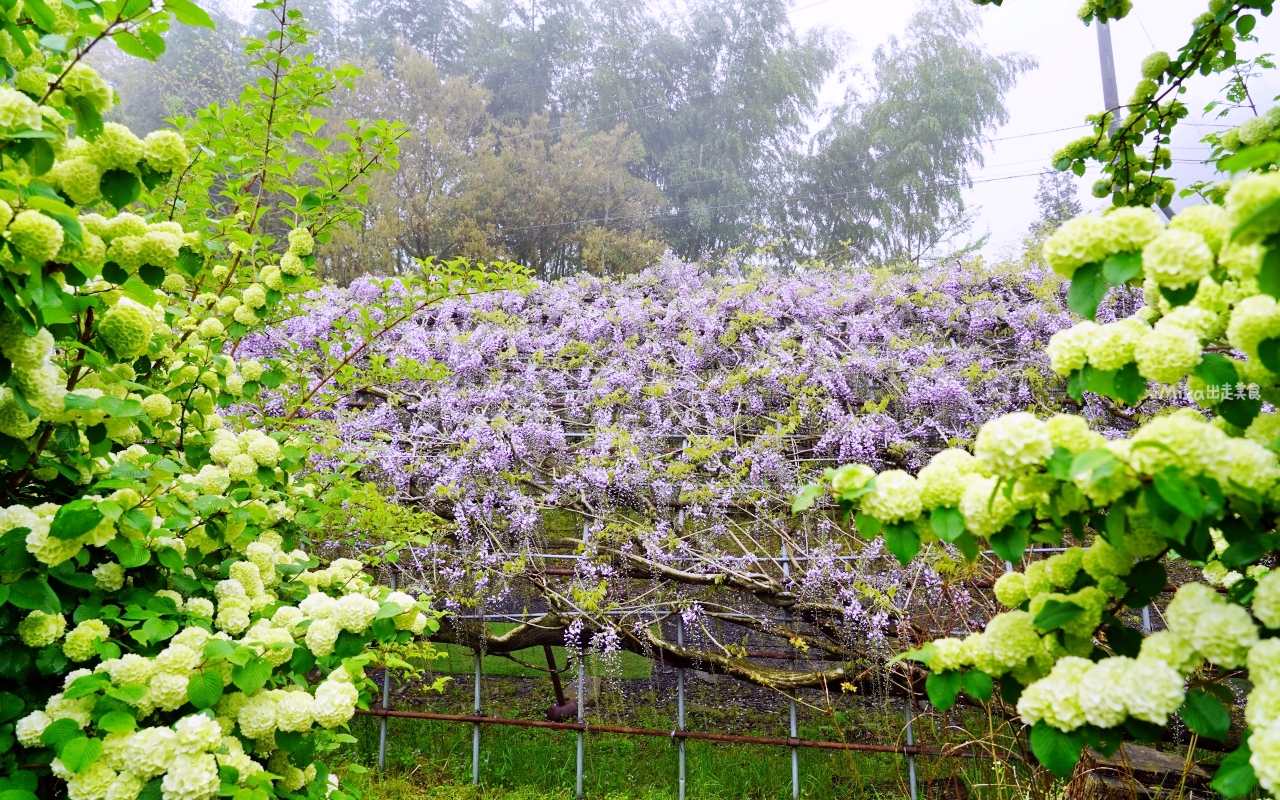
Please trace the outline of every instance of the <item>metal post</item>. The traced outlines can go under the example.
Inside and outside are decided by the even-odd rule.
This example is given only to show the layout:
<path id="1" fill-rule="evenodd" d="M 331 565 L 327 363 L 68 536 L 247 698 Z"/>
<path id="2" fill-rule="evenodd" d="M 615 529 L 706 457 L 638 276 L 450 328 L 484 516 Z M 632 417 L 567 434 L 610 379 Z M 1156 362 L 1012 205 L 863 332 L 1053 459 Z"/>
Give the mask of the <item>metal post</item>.
<path id="1" fill-rule="evenodd" d="M 577 736 L 576 781 L 576 799 L 581 800 L 584 796 L 583 783 L 584 761 L 584 731 L 579 730 Z M 584 723 L 584 708 L 585 704 L 584 685 L 584 671 L 585 650 L 580 650 L 579 654 L 577 710 L 579 723 Z"/>
<path id="2" fill-rule="evenodd" d="M 679 738 L 678 743 L 678 800 L 685 800 L 686 794 L 686 743 L 684 738 Z M 685 669 L 681 666 L 677 671 L 677 704 L 678 710 L 677 729 L 681 731 L 685 729 Z M 684 644 L 684 624 L 682 615 L 677 617 L 677 645 L 683 648 Z"/>
<path id="3" fill-rule="evenodd" d="M 800 789 L 799 776 L 799 766 L 798 747 L 792 746 L 791 751 L 792 795 L 793 800 L 799 800 Z M 793 697 L 789 702 L 789 723 L 790 738 L 797 739 L 798 735 L 796 707 L 796 702 Z M 789 579 L 789 561 L 787 548 L 784 542 L 781 549 L 782 572 L 785 584 Z M 785 621 L 789 626 L 791 619 L 791 615 L 788 609 L 784 614 Z M 794 656 L 791 660 L 791 665 L 794 670 L 795 662 Z"/>
<path id="4" fill-rule="evenodd" d="M 909 787 L 910 797 L 911 800 L 917 800 L 917 785 L 916 758 L 914 754 L 908 754 Z M 906 737 L 908 746 L 914 746 L 913 718 L 912 709 L 912 701 L 909 700 L 906 706 Z"/>
<path id="5" fill-rule="evenodd" d="M 1115 67 L 1115 61 L 1110 30 L 1108 23 L 1096 22 L 1096 31 L 1103 91 L 1104 105 L 1107 111 L 1112 112 L 1113 116 L 1108 130 L 1113 136 L 1119 128 L 1121 111 Z M 1158 205 L 1154 207 L 1168 219 L 1174 218 L 1172 210 Z"/>
<path id="6" fill-rule="evenodd" d="M 380 727 L 380 739 L 378 765 L 379 771 L 385 771 L 385 763 L 388 721 L 388 717 L 382 716 Z M 389 710 L 390 676 L 389 668 L 384 666 L 382 705 L 383 710 Z M 394 571 L 391 574 L 391 587 L 393 591 L 397 588 L 398 573 Z"/>
<path id="7" fill-rule="evenodd" d="M 1096 22 L 1096 29 L 1103 90 L 1104 104 L 1107 111 L 1113 112 L 1114 118 L 1110 129 L 1113 134 L 1118 125 L 1118 117 L 1120 105 L 1115 67 L 1115 62 L 1109 24 L 1101 22 Z"/>
<path id="8" fill-rule="evenodd" d="M 474 680 L 474 715 L 478 717 L 481 715 L 481 683 L 482 653 L 478 649 L 475 654 L 476 662 Z M 480 723 L 476 721 L 473 725 L 473 768 L 472 781 L 473 785 L 479 785 L 480 751 Z"/>
<path id="9" fill-rule="evenodd" d="M 1142 607 L 1141 611 L 1142 625 L 1145 633 L 1151 633 L 1152 629 L 1150 613 L 1150 605 Z"/>

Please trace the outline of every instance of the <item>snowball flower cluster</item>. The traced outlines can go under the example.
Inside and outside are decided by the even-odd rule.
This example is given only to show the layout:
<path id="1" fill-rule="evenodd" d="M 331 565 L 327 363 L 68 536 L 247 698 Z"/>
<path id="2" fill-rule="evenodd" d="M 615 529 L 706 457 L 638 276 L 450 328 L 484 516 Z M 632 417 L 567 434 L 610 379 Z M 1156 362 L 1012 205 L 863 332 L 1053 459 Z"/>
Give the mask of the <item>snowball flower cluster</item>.
<path id="1" fill-rule="evenodd" d="M 1020 717 L 1029 726 L 1041 721 L 1061 731 L 1073 731 L 1086 723 L 1105 728 L 1115 727 L 1131 717 L 1162 726 L 1183 701 L 1184 689 L 1182 676 L 1166 663 L 1153 659 L 1114 657 L 1095 662 L 1077 656 L 1066 656 L 1057 661 L 1047 676 L 1027 686 L 1020 698 L 1017 706 Z"/>
<path id="2" fill-rule="evenodd" d="M 990 475 L 1005 477 L 1015 476 L 1041 465 L 1052 455 L 1053 447 L 1046 425 L 1032 414 L 1025 412 L 1015 412 L 997 418 L 984 425 L 979 431 L 974 447 L 974 453 L 983 471 Z"/>
<path id="3" fill-rule="evenodd" d="M 1180 587 L 1164 613 L 1169 631 L 1184 639 L 1206 660 L 1226 668 L 1237 668 L 1244 665 L 1249 651 L 1259 640 L 1258 631 L 1248 611 L 1232 603 L 1205 584 L 1191 583 Z"/>

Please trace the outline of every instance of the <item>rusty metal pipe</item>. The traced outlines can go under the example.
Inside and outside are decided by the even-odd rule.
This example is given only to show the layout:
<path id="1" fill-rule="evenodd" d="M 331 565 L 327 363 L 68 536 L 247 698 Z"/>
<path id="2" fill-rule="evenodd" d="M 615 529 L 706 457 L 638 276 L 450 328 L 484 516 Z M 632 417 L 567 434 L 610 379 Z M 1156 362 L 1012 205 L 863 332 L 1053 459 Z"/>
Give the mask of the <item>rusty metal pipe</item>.
<path id="1" fill-rule="evenodd" d="M 461 715 L 376 709 L 367 710 L 357 709 L 356 715 L 418 719 L 477 724 L 488 724 L 630 735 L 662 737 L 773 746 L 795 747 L 915 755 L 976 757 L 974 753 L 962 750 L 942 750 L 917 746 L 898 746 L 761 737 L 676 730 L 672 731 L 604 725 Z"/>

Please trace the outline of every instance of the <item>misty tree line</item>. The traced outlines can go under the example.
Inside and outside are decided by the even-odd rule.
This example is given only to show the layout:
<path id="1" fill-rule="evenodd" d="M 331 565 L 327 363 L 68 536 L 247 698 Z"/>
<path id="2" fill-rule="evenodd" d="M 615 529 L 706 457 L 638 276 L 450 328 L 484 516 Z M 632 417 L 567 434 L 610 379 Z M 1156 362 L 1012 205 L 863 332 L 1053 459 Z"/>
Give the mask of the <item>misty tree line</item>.
<path id="1" fill-rule="evenodd" d="M 976 11 L 954 2 L 922 4 L 903 35 L 880 44 L 865 75 L 849 69 L 852 41 L 827 29 L 797 33 L 784 0 L 693 0 L 684 13 L 663 12 L 643 0 L 481 0 L 470 7 L 459 0 L 372 0 L 344 5 L 340 0 L 301 0 L 295 3 L 321 35 L 309 45 L 320 63 L 352 62 L 366 72 L 331 112 L 335 119 L 388 117 L 408 122 L 399 171 L 374 181 L 364 223 L 337 236 L 323 255 L 328 275 L 341 281 L 365 272 L 400 272 L 416 257 L 512 258 L 549 277 L 582 269 L 613 274 L 643 268 L 669 249 L 687 259 L 723 257 L 737 251 L 771 255 L 781 262 L 874 263 L 923 260 L 965 237 L 972 223 L 961 194 L 982 159 L 980 142 L 1008 117 L 1003 101 L 1020 73 L 1035 65 L 1024 55 L 987 53 L 979 37 Z M 256 19 L 237 20 L 223 11 L 217 30 L 175 29 L 158 61 L 126 73 L 137 86 L 117 86 L 125 102 L 115 113 L 136 129 L 151 130 L 168 118 L 237 96 L 246 74 L 239 38 L 253 31 Z M 835 107 L 821 107 L 817 92 L 835 76 L 846 90 Z"/>

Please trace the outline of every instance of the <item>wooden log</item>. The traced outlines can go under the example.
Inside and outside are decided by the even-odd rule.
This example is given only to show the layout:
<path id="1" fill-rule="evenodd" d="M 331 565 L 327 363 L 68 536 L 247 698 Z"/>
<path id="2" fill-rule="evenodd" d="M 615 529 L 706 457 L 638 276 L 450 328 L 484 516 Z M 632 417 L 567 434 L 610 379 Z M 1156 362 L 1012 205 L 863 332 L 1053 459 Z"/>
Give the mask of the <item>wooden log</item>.
<path id="1" fill-rule="evenodd" d="M 1196 800 L 1209 797 L 1210 775 L 1195 764 L 1187 771 L 1185 757 L 1159 751 L 1132 743 L 1125 743 L 1109 758 L 1090 749 L 1086 750 L 1064 792 L 1064 800 L 1173 800 L 1179 796 L 1184 800 Z"/>

